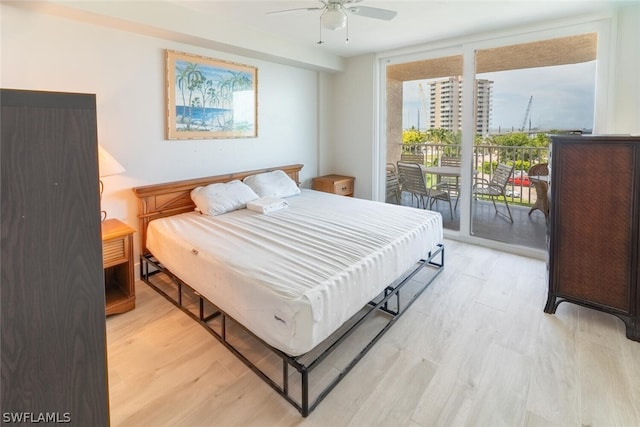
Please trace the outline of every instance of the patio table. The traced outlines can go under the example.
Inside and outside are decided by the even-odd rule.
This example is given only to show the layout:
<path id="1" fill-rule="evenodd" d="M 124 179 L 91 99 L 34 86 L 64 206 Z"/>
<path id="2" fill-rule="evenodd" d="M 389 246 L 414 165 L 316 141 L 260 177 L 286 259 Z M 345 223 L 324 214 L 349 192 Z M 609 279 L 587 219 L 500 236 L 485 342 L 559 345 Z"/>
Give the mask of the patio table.
<path id="1" fill-rule="evenodd" d="M 451 177 L 455 177 L 455 189 L 456 201 L 454 210 L 457 209 L 459 198 L 457 197 L 460 186 L 459 185 L 459 180 L 461 176 L 462 170 L 461 166 L 431 166 L 429 167 L 421 165 L 421 169 L 424 174 L 431 174 L 440 176 Z M 472 173 L 474 176 L 478 174 L 478 170 L 473 170 Z M 439 177 L 437 181 L 440 181 Z"/>
<path id="2" fill-rule="evenodd" d="M 462 168 L 457 166 L 431 166 L 429 167 L 425 166 L 421 166 L 423 173 L 428 174 L 432 174 L 441 176 L 460 177 L 462 172 Z M 478 170 L 473 170 L 472 172 L 473 176 L 478 174 Z"/>

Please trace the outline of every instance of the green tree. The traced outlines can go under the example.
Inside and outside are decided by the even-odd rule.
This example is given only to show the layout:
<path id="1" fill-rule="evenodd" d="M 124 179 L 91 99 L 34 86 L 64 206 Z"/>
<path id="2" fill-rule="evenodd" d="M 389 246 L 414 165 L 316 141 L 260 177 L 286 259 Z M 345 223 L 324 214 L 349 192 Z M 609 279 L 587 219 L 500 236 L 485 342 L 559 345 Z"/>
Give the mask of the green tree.
<path id="1" fill-rule="evenodd" d="M 452 141 L 452 135 L 450 131 L 446 129 L 440 128 L 431 128 L 426 130 L 426 137 L 428 142 L 439 144 L 450 144 Z"/>
<path id="2" fill-rule="evenodd" d="M 177 62 L 176 67 L 176 77 L 177 85 L 181 93 L 184 109 L 184 113 L 180 122 L 187 124 L 187 129 L 190 129 L 192 118 L 193 92 L 201 80 L 206 80 L 203 74 L 199 69 L 197 63 L 186 63 L 184 67 L 180 67 Z M 187 90 L 188 92 L 188 100 L 186 94 Z"/>
<path id="3" fill-rule="evenodd" d="M 539 147 L 541 148 L 549 146 L 549 139 L 544 133 L 539 133 L 532 137 L 529 134 L 521 132 L 515 132 L 513 133 L 490 136 L 487 140 L 488 144 L 503 147 L 513 147 L 513 150 L 505 149 L 497 150 L 501 156 L 500 161 L 506 163 L 510 163 L 514 164 L 516 170 L 527 170 L 531 162 L 534 158 L 540 156 L 533 150 L 518 150 L 517 147 Z"/>
<path id="4" fill-rule="evenodd" d="M 515 132 L 513 133 L 505 134 L 490 136 L 489 141 L 490 145 L 509 146 L 529 146 L 529 138 L 527 134 L 519 132 Z"/>
<path id="5" fill-rule="evenodd" d="M 403 144 L 413 144 L 422 143 L 426 141 L 426 134 L 419 130 L 414 127 L 410 127 L 412 128 L 403 130 L 402 136 Z"/>

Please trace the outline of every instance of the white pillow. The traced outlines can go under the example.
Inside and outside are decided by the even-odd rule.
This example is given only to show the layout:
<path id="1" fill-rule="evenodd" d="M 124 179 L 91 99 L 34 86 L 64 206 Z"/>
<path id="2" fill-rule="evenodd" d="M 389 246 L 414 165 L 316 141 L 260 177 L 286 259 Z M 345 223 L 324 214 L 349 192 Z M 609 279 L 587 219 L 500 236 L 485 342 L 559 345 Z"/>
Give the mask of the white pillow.
<path id="1" fill-rule="evenodd" d="M 212 184 L 195 188 L 191 192 L 191 197 L 199 211 L 204 214 L 213 216 L 239 209 L 246 208 L 246 204 L 251 201 L 258 199 L 258 197 L 252 189 L 238 180 L 234 180 L 229 182 Z"/>
<path id="2" fill-rule="evenodd" d="M 248 176 L 242 181 L 249 186 L 259 197 L 270 197 L 283 198 L 299 194 L 300 190 L 295 182 L 282 170 L 274 170 L 274 171 Z"/>

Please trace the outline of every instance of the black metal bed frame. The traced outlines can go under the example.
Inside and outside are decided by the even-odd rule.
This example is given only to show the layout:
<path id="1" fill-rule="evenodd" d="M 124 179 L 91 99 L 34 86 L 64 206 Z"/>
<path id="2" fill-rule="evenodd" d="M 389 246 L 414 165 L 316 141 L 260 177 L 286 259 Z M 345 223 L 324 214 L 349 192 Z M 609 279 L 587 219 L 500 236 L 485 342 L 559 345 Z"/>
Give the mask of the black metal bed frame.
<path id="1" fill-rule="evenodd" d="M 140 275 L 143 281 L 202 326 L 247 366 L 301 413 L 303 417 L 307 417 L 331 391 L 364 356 L 432 282 L 444 267 L 444 245 L 440 244 L 435 250 L 429 253 L 427 258 L 419 261 L 416 268 L 406 273 L 386 288 L 382 293 L 356 314 L 332 335 L 309 352 L 299 356 L 291 356 L 269 345 L 197 292 L 172 273 L 150 254 L 140 256 Z M 367 320 L 375 314 L 382 314 L 386 319 L 386 323 L 364 347 L 358 350 L 357 354 L 318 392 L 314 399 L 310 401 L 310 374 L 317 367 Z M 262 369 L 236 346 L 229 339 L 231 325 L 259 342 L 282 362 L 282 375 L 280 380 L 275 379 Z M 417 284 L 411 279 L 426 266 L 435 268 L 432 275 L 426 282 Z M 296 400 L 291 394 L 290 377 L 297 372 L 300 380 L 300 397 Z M 416 287 L 406 300 L 401 300 L 400 290 L 404 288 L 411 290 L 410 282 Z M 164 289 L 175 287 L 177 294 L 173 297 Z M 185 295 L 197 304 L 185 304 Z M 156 280 L 158 273 L 171 280 Z M 295 372 L 290 373 L 289 367 L 295 368 Z"/>

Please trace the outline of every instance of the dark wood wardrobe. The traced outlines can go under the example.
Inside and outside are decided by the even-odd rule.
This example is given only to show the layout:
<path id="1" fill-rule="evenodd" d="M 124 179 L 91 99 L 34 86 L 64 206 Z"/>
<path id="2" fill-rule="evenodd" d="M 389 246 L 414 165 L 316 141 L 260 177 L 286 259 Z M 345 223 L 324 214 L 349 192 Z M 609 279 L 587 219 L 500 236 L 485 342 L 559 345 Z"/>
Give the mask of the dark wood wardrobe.
<path id="1" fill-rule="evenodd" d="M 550 170 L 549 258 L 549 292 L 545 312 L 554 313 L 559 303 L 567 301 L 603 311 L 617 316 L 625 322 L 627 338 L 640 342 L 640 137 L 596 136 L 552 136 Z"/>
<path id="2" fill-rule="evenodd" d="M 1 246 L 0 250 L 1 310 L 1 401 L 2 423 L 26 422 L 61 422 L 81 426 L 105 426 L 109 424 L 106 351 L 105 303 L 100 221 L 96 107 L 95 95 L 12 90 L 0 89 Z"/>

